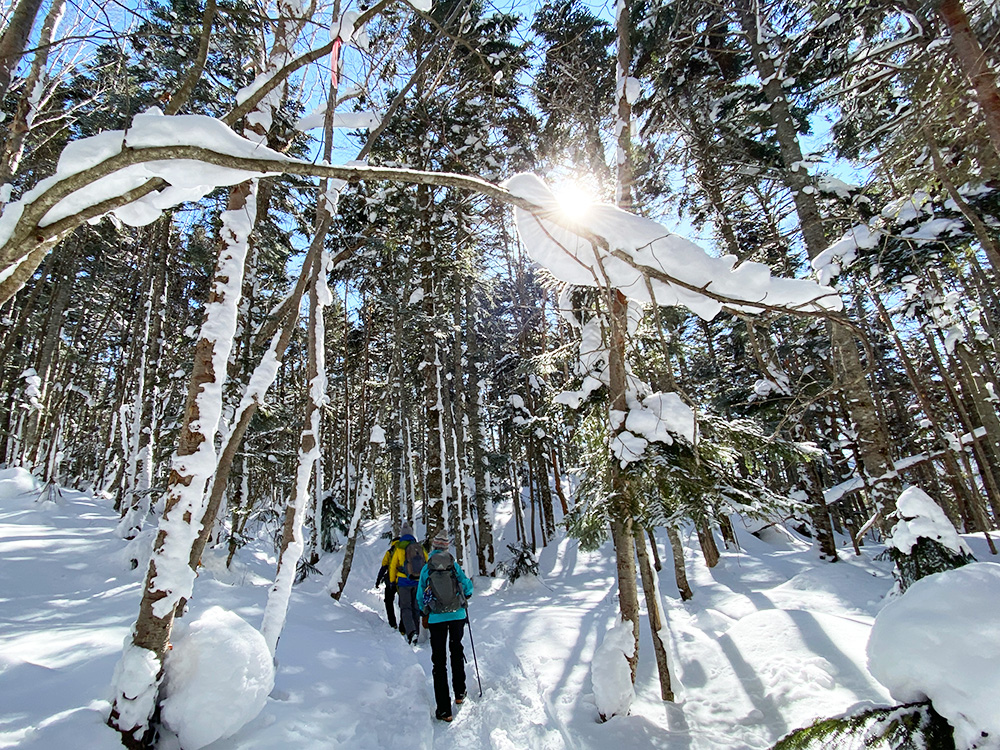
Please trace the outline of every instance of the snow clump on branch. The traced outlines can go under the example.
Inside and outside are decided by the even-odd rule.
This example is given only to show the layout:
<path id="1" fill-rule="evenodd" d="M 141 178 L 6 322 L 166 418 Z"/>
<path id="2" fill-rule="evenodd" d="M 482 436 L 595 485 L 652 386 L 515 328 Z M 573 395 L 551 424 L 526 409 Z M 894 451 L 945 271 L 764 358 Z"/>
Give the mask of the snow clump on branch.
<path id="1" fill-rule="evenodd" d="M 813 312 L 842 310 L 842 301 L 835 290 L 808 280 L 772 278 L 768 266 L 751 261 L 736 265 L 736 256 L 710 257 L 703 249 L 652 220 L 635 215 L 608 204 L 591 205 L 583 218 L 571 222 L 560 215 L 559 203 L 547 185 L 537 175 L 522 173 L 507 180 L 503 186 L 512 194 L 539 206 L 538 212 L 517 208 L 515 214 L 518 233 L 531 257 L 563 281 L 578 285 L 617 289 L 632 300 L 664 306 L 682 305 L 709 321 L 726 305 L 751 313 L 770 307 Z"/>
<path id="2" fill-rule="evenodd" d="M 900 494 L 896 504 L 900 519 L 893 528 L 887 544 L 905 554 L 909 554 L 919 538 L 923 537 L 937 542 L 953 552 L 971 554 L 971 550 L 957 533 L 954 527 L 941 508 L 928 494 L 916 487 L 909 487 Z"/>

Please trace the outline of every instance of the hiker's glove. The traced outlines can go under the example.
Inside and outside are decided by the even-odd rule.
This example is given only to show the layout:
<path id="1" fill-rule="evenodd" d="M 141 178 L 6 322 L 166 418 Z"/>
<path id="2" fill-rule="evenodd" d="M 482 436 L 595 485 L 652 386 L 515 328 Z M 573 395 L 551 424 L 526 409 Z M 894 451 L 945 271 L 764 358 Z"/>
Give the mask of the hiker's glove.
<path id="1" fill-rule="evenodd" d="M 387 566 L 382 566 L 379 571 L 375 584 L 376 589 L 382 584 L 386 577 L 388 571 Z"/>
<path id="2" fill-rule="evenodd" d="M 429 616 L 425 614 L 423 614 L 421 620 L 422 626 L 425 630 L 429 628 Z"/>

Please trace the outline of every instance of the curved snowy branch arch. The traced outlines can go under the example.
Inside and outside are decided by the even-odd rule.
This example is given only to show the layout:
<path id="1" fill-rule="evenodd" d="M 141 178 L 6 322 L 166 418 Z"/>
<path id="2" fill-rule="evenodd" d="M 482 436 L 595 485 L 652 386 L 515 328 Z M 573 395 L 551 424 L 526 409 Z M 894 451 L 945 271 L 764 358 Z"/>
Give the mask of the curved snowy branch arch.
<path id="1" fill-rule="evenodd" d="M 70 157 L 63 171 L 43 181 L 19 201 L 7 206 L 0 218 L 0 305 L 11 297 L 25 284 L 52 247 L 65 235 L 82 224 L 108 214 L 142 207 L 140 224 L 171 205 L 202 196 L 219 186 L 236 184 L 250 178 L 282 174 L 338 180 L 350 184 L 370 180 L 465 189 L 507 204 L 542 228 L 549 242 L 573 262 L 579 262 L 567 243 L 553 236 L 553 230 L 600 251 L 595 257 L 601 266 L 613 259 L 641 276 L 645 290 L 654 282 L 712 302 L 721 310 L 759 313 L 768 312 L 842 320 L 836 291 L 805 280 L 781 280 L 798 285 L 795 300 L 770 302 L 765 294 L 737 295 L 712 288 L 716 279 L 699 282 L 684 278 L 683 269 L 668 268 L 651 252 L 655 265 L 636 257 L 652 244 L 645 240 L 636 247 L 626 250 L 596 230 L 568 221 L 544 194 L 532 195 L 520 189 L 528 178 L 542 184 L 535 176 L 520 175 L 503 186 L 462 174 L 362 165 L 335 165 L 291 159 L 233 134 L 220 121 L 198 116 L 167 117 L 157 114 L 138 115 L 141 126 L 122 134 L 117 144 L 107 142 L 111 133 L 96 137 L 104 142 L 91 144 L 79 141 L 67 148 L 82 151 L 83 168 L 77 169 Z M 221 149 L 187 143 L 156 144 L 163 133 L 176 131 L 175 118 L 194 129 L 194 135 L 180 136 L 191 141 L 204 134 L 206 143 L 218 142 L 224 130 L 228 148 Z M 672 240 L 687 242 L 654 223 L 619 211 L 620 215 L 656 228 L 653 242 Z M 87 147 L 111 153 L 102 159 L 87 158 Z M 190 169 L 195 165 L 216 169 L 206 180 L 205 169 Z M 523 222 L 518 222 L 523 240 L 530 246 L 533 240 L 524 236 Z M 544 265 L 553 265 L 552 259 L 535 258 Z M 144 126 L 153 125 L 152 137 Z"/>

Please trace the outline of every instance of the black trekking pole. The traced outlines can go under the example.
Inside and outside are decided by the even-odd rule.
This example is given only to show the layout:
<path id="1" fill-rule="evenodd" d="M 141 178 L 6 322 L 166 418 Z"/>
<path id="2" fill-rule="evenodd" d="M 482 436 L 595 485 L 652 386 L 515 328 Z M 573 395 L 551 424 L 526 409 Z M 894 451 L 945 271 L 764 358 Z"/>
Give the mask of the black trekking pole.
<path id="1" fill-rule="evenodd" d="M 468 615 L 468 609 L 467 612 L 466 622 L 468 626 L 470 638 L 470 643 L 472 650 L 474 663 L 477 677 L 477 681 L 479 685 L 479 697 L 483 697 L 483 692 L 474 645 L 474 641 L 471 626 L 471 622 Z"/>

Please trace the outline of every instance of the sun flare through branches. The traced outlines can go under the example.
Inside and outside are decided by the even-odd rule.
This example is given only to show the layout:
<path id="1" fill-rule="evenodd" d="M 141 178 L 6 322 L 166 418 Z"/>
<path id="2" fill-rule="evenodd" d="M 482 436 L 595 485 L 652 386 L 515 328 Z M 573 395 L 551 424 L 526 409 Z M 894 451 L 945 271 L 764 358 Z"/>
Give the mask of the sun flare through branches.
<path id="1" fill-rule="evenodd" d="M 558 211 L 564 219 L 575 224 L 581 223 L 591 208 L 601 202 L 594 191 L 585 183 L 573 181 L 563 183 L 554 188 L 553 193 L 556 199 Z"/>

